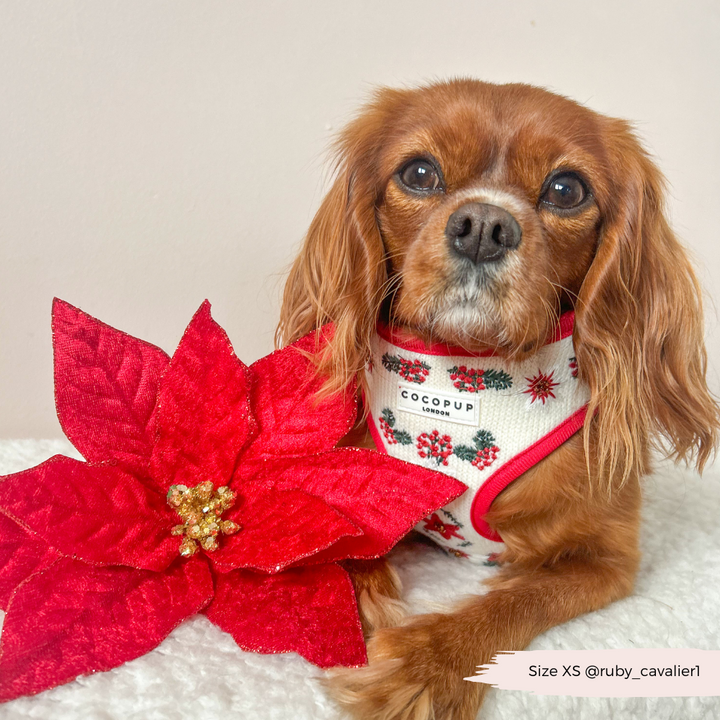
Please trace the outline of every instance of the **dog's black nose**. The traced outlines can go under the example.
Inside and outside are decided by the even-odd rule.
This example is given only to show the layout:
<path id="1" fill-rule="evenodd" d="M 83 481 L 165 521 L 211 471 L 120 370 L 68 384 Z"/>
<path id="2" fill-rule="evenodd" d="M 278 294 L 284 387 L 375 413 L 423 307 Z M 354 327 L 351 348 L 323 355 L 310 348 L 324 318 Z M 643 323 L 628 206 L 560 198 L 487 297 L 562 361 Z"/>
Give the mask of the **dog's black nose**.
<path id="1" fill-rule="evenodd" d="M 507 251 L 516 248 L 521 240 L 522 232 L 518 223 L 512 215 L 502 208 L 494 205 L 476 202 L 463 205 L 452 214 L 448 220 L 445 231 L 446 236 L 453 251 L 477 264 L 497 260 L 503 257 Z"/>

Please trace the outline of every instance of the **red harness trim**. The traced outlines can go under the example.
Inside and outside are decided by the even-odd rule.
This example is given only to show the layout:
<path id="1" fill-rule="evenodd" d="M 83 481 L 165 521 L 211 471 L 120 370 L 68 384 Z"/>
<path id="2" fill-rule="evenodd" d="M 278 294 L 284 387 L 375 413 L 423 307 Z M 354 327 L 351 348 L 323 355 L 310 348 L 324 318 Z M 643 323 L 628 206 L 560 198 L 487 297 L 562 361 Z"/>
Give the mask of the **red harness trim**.
<path id="1" fill-rule="evenodd" d="M 476 357 L 493 357 L 498 355 L 497 351 L 489 350 L 478 353 L 469 352 L 463 348 L 449 345 L 444 343 L 433 343 L 429 345 L 416 338 L 409 338 L 395 328 L 378 322 L 377 333 L 386 341 L 408 352 L 419 353 L 428 355 L 441 356 Z M 544 345 L 551 344 L 572 335 L 574 323 L 574 311 L 568 311 L 561 316 L 558 323 Z"/>
<path id="2" fill-rule="evenodd" d="M 496 497 L 514 480 L 542 460 L 559 447 L 583 427 L 587 411 L 587 405 L 577 411 L 539 440 L 516 455 L 501 467 L 492 475 L 488 479 L 476 493 L 471 506 L 470 516 L 473 527 L 479 534 L 488 539 L 498 542 L 502 542 L 500 535 L 489 527 L 484 518 Z"/>

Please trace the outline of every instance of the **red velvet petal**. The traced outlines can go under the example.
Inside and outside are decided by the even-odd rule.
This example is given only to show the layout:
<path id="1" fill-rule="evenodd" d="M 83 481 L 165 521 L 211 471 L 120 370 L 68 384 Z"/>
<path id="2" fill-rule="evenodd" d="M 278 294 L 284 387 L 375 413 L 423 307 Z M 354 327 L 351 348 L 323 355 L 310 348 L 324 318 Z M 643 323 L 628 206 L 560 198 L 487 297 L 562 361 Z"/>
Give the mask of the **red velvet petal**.
<path id="1" fill-rule="evenodd" d="M 11 519 L 0 513 L 0 609 L 6 609 L 11 595 L 15 588 L 34 572 L 45 567 L 53 562 L 58 558 L 58 554 L 54 551 L 44 542 L 28 532 Z"/>
<path id="2" fill-rule="evenodd" d="M 242 570 L 216 577 L 215 598 L 205 612 L 210 620 L 233 637 L 242 649 L 267 654 L 295 651 L 317 666 L 324 668 L 340 665 L 351 666 L 365 665 L 367 658 L 352 582 L 346 572 L 334 563 L 312 567 L 291 569 L 276 575 L 264 575 Z"/>
<path id="3" fill-rule="evenodd" d="M 318 402 L 316 396 L 323 384 L 323 379 L 316 374 L 314 362 L 303 353 L 315 354 L 325 348 L 333 330 L 332 325 L 327 325 L 318 333 L 312 332 L 289 346 L 260 359 L 251 366 L 251 402 L 254 416 L 258 422 L 259 434 L 243 455 L 244 460 L 274 456 L 305 455 L 330 449 L 351 429 L 356 419 L 357 403 L 354 383 L 345 393 L 337 393 Z"/>
<path id="4" fill-rule="evenodd" d="M 95 466 L 62 456 L 56 456 L 36 467 L 4 478 L 0 485 L 0 509 L 64 555 L 73 556 L 94 564 L 118 564 L 150 570 L 163 570 L 178 555 L 179 539 L 170 535 L 170 530 L 180 520 L 165 503 L 165 498 L 148 488 L 131 475 L 113 466 Z"/>
<path id="5" fill-rule="evenodd" d="M 157 347 L 112 328 L 57 298 L 53 305 L 53 332 L 55 391 L 58 417 L 66 435 L 89 462 L 101 462 L 114 459 L 136 474 L 146 475 L 154 437 L 152 416 L 156 401 L 159 378 L 169 362 L 168 356 Z"/>
<path id="6" fill-rule="evenodd" d="M 297 488 L 322 498 L 363 530 L 362 536 L 343 538 L 328 549 L 308 559 L 309 563 L 334 561 L 345 558 L 374 558 L 385 554 L 424 517 L 462 494 L 467 489 L 464 484 L 447 475 L 396 459 L 374 451 L 355 448 L 341 448 L 303 458 L 288 458 L 284 460 L 263 461 L 251 467 L 243 466 L 239 469 L 245 483 L 254 482 L 279 489 Z"/>
<path id="7" fill-rule="evenodd" d="M 219 549 L 207 555 L 222 573 L 238 568 L 254 568 L 270 573 L 276 573 L 293 563 L 327 548 L 343 537 L 360 535 L 361 531 L 343 515 L 315 496 L 299 490 L 278 491 L 271 488 L 249 484 L 241 488 L 237 508 L 225 514 L 222 519 L 231 519 L 241 525 L 242 529 L 234 535 L 222 538 Z"/>
<path id="8" fill-rule="evenodd" d="M 158 399 L 157 417 L 159 436 L 152 455 L 151 470 L 153 479 L 166 491 L 172 483 L 193 486 L 208 479 L 217 486 L 228 484 L 241 451 L 255 431 L 255 423 L 249 411 L 246 366 L 236 357 L 226 333 L 211 319 L 209 302 L 205 301 L 190 323 L 162 379 Z"/>
<path id="9" fill-rule="evenodd" d="M 197 559 L 173 564 L 164 574 L 119 567 L 98 568 L 67 558 L 62 558 L 47 569 L 33 575 L 20 586 L 12 598 L 4 624 L 0 647 L 0 701 L 7 701 L 23 695 L 31 695 L 74 679 L 79 675 L 108 670 L 151 651 L 179 624 L 205 607 L 213 595 L 212 579 L 206 563 Z"/>

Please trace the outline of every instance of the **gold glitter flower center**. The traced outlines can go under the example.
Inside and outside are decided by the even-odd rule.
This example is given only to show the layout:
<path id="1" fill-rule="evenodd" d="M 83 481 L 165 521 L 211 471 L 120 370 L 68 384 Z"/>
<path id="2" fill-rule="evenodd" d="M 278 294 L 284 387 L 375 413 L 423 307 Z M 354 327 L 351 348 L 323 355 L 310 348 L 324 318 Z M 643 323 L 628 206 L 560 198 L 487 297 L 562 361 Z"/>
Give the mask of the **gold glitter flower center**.
<path id="1" fill-rule="evenodd" d="M 215 490 L 212 482 L 207 481 L 190 488 L 184 485 L 171 485 L 167 495 L 167 502 L 180 516 L 184 523 L 172 527 L 172 534 L 184 536 L 179 549 L 180 554 L 186 557 L 194 555 L 201 547 L 208 552 L 218 550 L 218 534 L 231 535 L 242 529 L 238 524 L 227 520 L 221 520 L 221 515 L 235 504 L 236 494 L 228 487 L 222 486 Z"/>

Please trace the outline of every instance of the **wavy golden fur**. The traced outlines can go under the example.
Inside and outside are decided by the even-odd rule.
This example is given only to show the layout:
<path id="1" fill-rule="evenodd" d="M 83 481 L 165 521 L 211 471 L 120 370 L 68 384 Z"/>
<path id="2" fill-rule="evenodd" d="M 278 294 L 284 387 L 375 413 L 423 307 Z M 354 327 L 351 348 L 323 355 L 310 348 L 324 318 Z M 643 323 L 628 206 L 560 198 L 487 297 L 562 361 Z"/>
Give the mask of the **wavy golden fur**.
<path id="1" fill-rule="evenodd" d="M 329 374 L 328 392 L 345 387 L 368 360 L 370 339 L 379 318 L 423 339 L 442 341 L 476 350 L 493 349 L 511 357 L 526 357 L 542 344 L 563 310 L 576 310 L 574 340 L 580 375 L 592 391 L 585 429 L 512 484 L 496 499 L 487 519 L 505 540 L 504 565 L 490 592 L 445 615 L 421 616 L 394 628 L 399 588 L 385 562 L 355 567 L 353 574 L 368 632 L 372 631 L 369 668 L 338 673 L 332 683 L 336 698 L 359 718 L 473 719 L 484 690 L 460 679 L 498 650 L 520 649 L 546 628 L 630 593 L 638 560 L 639 479 L 648 472 L 651 447 L 702 468 L 715 448 L 719 423 L 718 405 L 707 389 L 700 288 L 685 252 L 664 218 L 664 180 L 626 122 L 602 116 L 567 99 L 533 87 L 458 80 L 408 90 L 382 89 L 341 135 L 336 145 L 336 179 L 313 221 L 285 288 L 278 338 L 285 344 L 331 320 L 337 328 L 328 355 L 319 359 L 320 370 Z M 483 264 L 473 276 L 448 247 L 448 218 L 470 201 L 491 204 L 511 213 L 522 230 L 522 241 L 496 262 Z M 582 202 L 566 210 L 547 201 L 548 183 L 560 173 L 578 178 L 585 192 Z M 430 164 L 439 179 L 429 193 L 405 187 L 403 171 L 414 158 Z M 347 442 L 369 444 L 361 425 Z"/>

